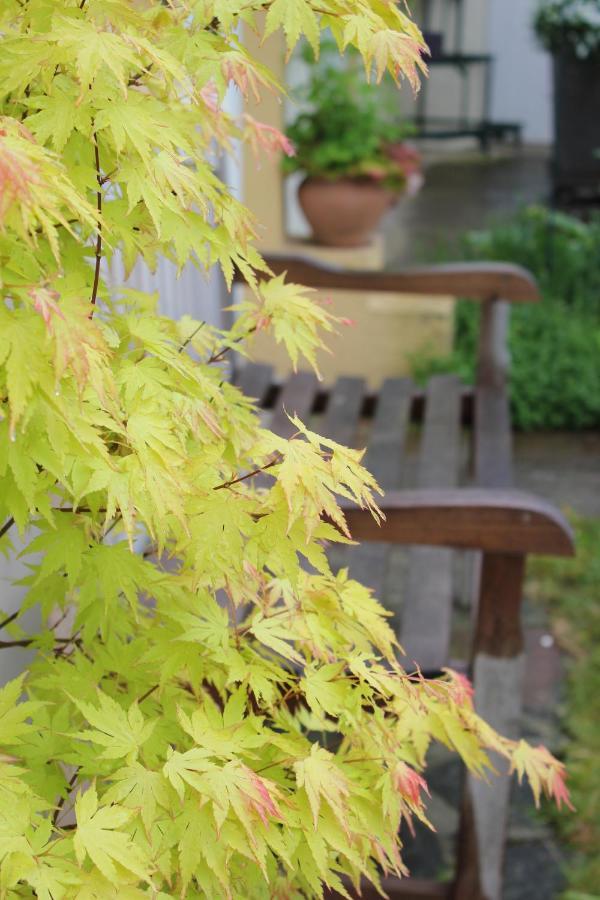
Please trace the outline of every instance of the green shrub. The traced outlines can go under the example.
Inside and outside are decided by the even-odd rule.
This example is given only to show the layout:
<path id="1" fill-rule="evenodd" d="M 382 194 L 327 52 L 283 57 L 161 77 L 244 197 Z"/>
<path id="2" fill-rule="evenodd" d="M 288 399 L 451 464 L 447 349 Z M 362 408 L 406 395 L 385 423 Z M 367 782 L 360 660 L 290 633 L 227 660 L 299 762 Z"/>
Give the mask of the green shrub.
<path id="1" fill-rule="evenodd" d="M 600 215 L 585 223 L 575 217 L 540 206 L 532 206 L 523 210 L 507 222 L 497 224 L 489 229 L 467 233 L 463 240 L 463 251 L 466 259 L 507 261 L 527 267 L 535 276 L 544 296 L 544 306 L 557 302 L 565 305 L 571 309 L 600 316 Z"/>
<path id="2" fill-rule="evenodd" d="M 535 559 L 528 568 L 527 594 L 548 607 L 559 642 L 569 654 L 568 688 L 562 722 L 569 738 L 565 756 L 577 816 L 569 821 L 552 816 L 553 821 L 574 852 L 567 874 L 569 890 L 563 900 L 597 899 L 600 882 L 600 768 L 597 763 L 600 753 L 600 725 L 593 713 L 600 688 L 600 519 L 574 519 L 577 555 L 575 560 Z"/>
<path id="3" fill-rule="evenodd" d="M 521 430 L 594 428 L 600 425 L 600 247 L 600 218 L 585 224 L 572 217 L 533 206 L 522 212 L 510 222 L 486 230 L 467 234 L 463 241 L 464 257 L 470 260 L 500 260 L 526 266 L 538 280 L 543 296 L 542 302 L 534 305 L 516 305 L 511 309 L 510 348 L 512 358 L 510 391 L 514 427 Z M 453 353 L 445 357 L 422 356 L 413 362 L 413 375 L 421 382 L 435 372 L 455 371 L 467 382 L 473 383 L 476 363 L 479 311 L 476 304 L 464 301 L 457 305 L 455 317 L 455 347 Z"/>

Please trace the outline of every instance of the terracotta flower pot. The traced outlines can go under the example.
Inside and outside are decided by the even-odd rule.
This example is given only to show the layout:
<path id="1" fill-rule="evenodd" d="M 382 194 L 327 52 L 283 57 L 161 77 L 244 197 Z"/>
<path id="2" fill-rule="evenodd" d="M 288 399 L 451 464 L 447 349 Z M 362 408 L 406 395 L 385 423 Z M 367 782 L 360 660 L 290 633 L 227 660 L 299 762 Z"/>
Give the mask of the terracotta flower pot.
<path id="1" fill-rule="evenodd" d="M 317 243 L 335 247 L 357 247 L 369 244 L 374 232 L 384 215 L 397 201 L 400 195 L 371 179 L 364 178 L 360 179 L 344 178 L 333 180 L 315 177 L 307 177 L 300 186 L 298 193 L 299 203 L 312 229 L 314 238 Z"/>

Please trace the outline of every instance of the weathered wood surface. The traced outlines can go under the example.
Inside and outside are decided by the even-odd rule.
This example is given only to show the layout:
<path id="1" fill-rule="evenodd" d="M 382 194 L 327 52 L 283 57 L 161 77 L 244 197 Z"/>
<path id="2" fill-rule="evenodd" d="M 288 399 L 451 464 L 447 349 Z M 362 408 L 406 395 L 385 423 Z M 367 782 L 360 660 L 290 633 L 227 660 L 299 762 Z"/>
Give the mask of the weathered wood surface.
<path id="1" fill-rule="evenodd" d="M 509 307 L 507 302 L 493 299 L 485 303 L 481 311 L 475 402 L 474 457 L 474 472 L 476 484 L 488 487 L 505 488 L 513 483 L 512 462 L 512 436 L 510 418 L 508 383 L 510 360 L 508 347 Z"/>
<path id="2" fill-rule="evenodd" d="M 475 689 L 475 709 L 486 721 L 503 735 L 515 739 L 519 737 L 524 664 L 523 641 L 520 619 L 520 608 L 525 556 L 510 554 L 486 554 L 483 558 L 479 607 L 473 650 L 472 673 Z M 510 785 L 506 760 L 495 753 L 490 758 L 498 774 L 490 775 L 487 783 L 466 773 L 465 778 L 459 839 L 457 875 L 452 896 L 454 900 L 501 900 L 503 868 L 509 805 Z"/>
<path id="3" fill-rule="evenodd" d="M 313 372 L 300 371 L 291 375 L 284 385 L 280 393 L 270 426 L 271 430 L 283 437 L 289 439 L 296 433 L 297 428 L 290 420 L 289 416 L 296 416 L 305 423 L 308 418 L 315 402 L 319 384 L 317 377 Z"/>
<path id="4" fill-rule="evenodd" d="M 274 274 L 287 273 L 287 280 L 314 288 L 337 289 L 345 291 L 403 293 L 460 297 L 475 300 L 485 300 L 498 297 L 514 302 L 538 302 L 540 296 L 535 280 L 524 268 L 504 263 L 486 262 L 449 264 L 410 268 L 393 272 L 366 270 L 345 270 L 332 265 L 317 263 L 305 257 L 268 254 L 265 259 Z M 235 278 L 239 283 L 246 282 L 243 274 L 237 270 Z"/>
<path id="5" fill-rule="evenodd" d="M 371 429 L 364 461 L 365 466 L 371 471 L 384 491 L 400 488 L 401 484 L 404 449 L 408 425 L 412 390 L 412 382 L 408 379 L 400 378 L 386 380 L 379 395 L 375 415 Z M 384 593 L 389 547 L 385 544 L 366 543 L 349 551 L 349 572 L 352 577 L 371 588 L 379 598 L 383 597 Z M 380 540 L 385 542 L 385 537 L 380 534 Z"/>
<path id="6" fill-rule="evenodd" d="M 366 394 L 366 383 L 364 379 L 356 377 L 341 377 L 335 384 L 329 396 L 325 414 L 320 430 L 323 435 L 345 446 L 356 447 L 359 421 L 361 415 Z"/>
<path id="7" fill-rule="evenodd" d="M 427 546 L 411 548 L 400 641 L 406 655 L 404 662 L 411 669 L 415 661 L 425 673 L 439 671 L 448 663 L 452 614 L 453 589 L 452 568 L 453 562 L 451 550 Z M 460 380 L 451 374 L 433 377 L 428 386 L 424 425 L 417 471 L 417 488 L 453 488 L 458 484 L 460 445 Z"/>
<path id="8" fill-rule="evenodd" d="M 381 884 L 389 900 L 449 900 L 450 894 L 450 886 L 445 884 L 428 880 L 412 879 L 401 879 L 390 877 L 381 879 Z M 381 900 L 381 896 L 372 885 L 364 880 L 361 884 L 360 894 L 359 895 L 348 882 L 348 890 L 351 896 L 357 900 Z M 339 893 L 327 890 L 324 894 L 325 900 L 337 900 L 342 897 Z"/>
<path id="9" fill-rule="evenodd" d="M 570 556 L 574 553 L 572 530 L 562 515 L 550 504 L 532 495 L 518 491 L 500 491 L 477 488 L 459 488 L 446 490 L 406 490 L 388 493 L 380 504 L 387 520 L 379 526 L 369 513 L 344 503 L 345 514 L 353 537 L 361 541 L 387 541 L 392 543 L 452 547 L 458 549 L 474 549 L 493 552 Z"/>
<path id="10" fill-rule="evenodd" d="M 259 405 L 265 402 L 273 381 L 273 367 L 263 364 L 248 364 L 240 368 L 235 377 L 234 382 L 242 391 L 246 396 L 257 401 Z"/>

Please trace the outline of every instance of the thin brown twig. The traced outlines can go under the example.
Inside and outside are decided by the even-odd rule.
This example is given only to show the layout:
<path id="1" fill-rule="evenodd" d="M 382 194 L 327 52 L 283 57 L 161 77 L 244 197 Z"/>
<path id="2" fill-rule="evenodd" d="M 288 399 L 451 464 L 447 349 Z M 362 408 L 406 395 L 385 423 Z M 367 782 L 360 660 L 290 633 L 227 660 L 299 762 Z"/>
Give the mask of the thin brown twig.
<path id="1" fill-rule="evenodd" d="M 67 609 L 63 611 L 62 615 L 50 626 L 50 631 L 55 631 L 62 623 L 72 610 L 68 606 Z"/>
<path id="2" fill-rule="evenodd" d="M 231 487 L 266 471 L 281 462 L 283 458 L 282 454 L 278 453 L 275 458 L 265 465 L 257 468 L 243 475 L 216 486 L 212 490 L 220 490 Z"/>
<path id="3" fill-rule="evenodd" d="M 137 699 L 138 706 L 140 704 L 159 688 L 159 684 L 155 684 L 142 695 Z"/>
<path id="4" fill-rule="evenodd" d="M 15 522 L 14 517 L 11 516 L 4 524 L 0 529 L 0 538 L 3 537 L 12 526 Z"/>
<path id="5" fill-rule="evenodd" d="M 71 791 L 74 785 L 79 773 L 79 766 L 73 774 L 69 780 L 68 785 L 68 790 L 65 795 L 60 798 L 52 818 L 52 825 L 56 826 L 59 817 L 65 803 L 68 795 Z"/>
<path id="6" fill-rule="evenodd" d="M 182 353 L 184 350 L 191 342 L 196 335 L 206 323 L 203 321 L 197 326 L 188 338 L 182 343 L 178 349 L 178 353 Z"/>
<path id="7" fill-rule="evenodd" d="M 100 274 L 100 268 L 102 256 L 102 225 L 101 221 L 102 209 L 102 178 L 101 174 L 99 150 L 97 132 L 93 132 L 94 153 L 96 176 L 98 184 L 98 189 L 96 197 L 96 203 L 98 215 L 97 235 L 95 253 L 95 266 L 91 300 L 92 308 L 96 303 Z M 90 319 L 93 315 L 93 309 L 90 315 Z M 86 1 L 82 0 L 82 5 Z"/>
<path id="8" fill-rule="evenodd" d="M 36 638 L 28 638 L 24 639 L 20 639 L 12 641 L 0 641 L 0 649 L 3 649 L 19 647 L 28 647 L 35 643 Z M 59 638 L 55 637 L 55 643 L 63 645 L 63 648 L 59 648 L 58 652 L 63 652 L 63 649 L 70 644 L 78 645 L 79 643 L 76 634 L 68 638 Z"/>
<path id="9" fill-rule="evenodd" d="M 7 626 L 17 618 L 22 610 L 17 610 L 0 623 L 0 630 L 4 629 Z"/>
<path id="10" fill-rule="evenodd" d="M 234 346 L 222 347 L 221 350 L 214 354 L 206 360 L 206 365 L 222 361 L 226 354 L 232 350 Z M 235 339 L 233 343 L 240 343 L 256 331 L 256 326 L 252 326 L 246 334 Z"/>

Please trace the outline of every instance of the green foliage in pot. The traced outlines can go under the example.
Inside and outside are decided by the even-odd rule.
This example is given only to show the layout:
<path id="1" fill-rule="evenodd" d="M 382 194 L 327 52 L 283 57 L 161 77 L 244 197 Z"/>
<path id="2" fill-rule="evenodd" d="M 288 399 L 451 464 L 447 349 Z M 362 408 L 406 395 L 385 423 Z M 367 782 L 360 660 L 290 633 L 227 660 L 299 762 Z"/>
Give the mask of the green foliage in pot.
<path id="1" fill-rule="evenodd" d="M 376 181 L 388 188 L 399 191 L 411 186 L 417 187 L 420 180 L 420 157 L 416 150 L 403 142 L 412 129 L 401 122 L 398 111 L 399 99 L 392 79 L 367 78 L 361 57 L 349 49 L 341 62 L 334 41 L 324 41 L 317 59 L 309 45 L 304 46 L 302 57 L 309 70 L 308 83 L 299 94 L 308 107 L 297 116 L 286 132 L 295 149 L 295 153 L 283 160 L 284 172 L 302 171 L 308 175 L 327 179 L 356 178 Z"/>
<path id="2" fill-rule="evenodd" d="M 600 0 L 545 0 L 537 11 L 534 21 L 535 30 L 542 44 L 552 53 L 567 52 L 582 60 L 596 59 L 600 60 Z"/>

